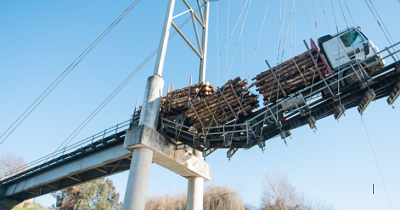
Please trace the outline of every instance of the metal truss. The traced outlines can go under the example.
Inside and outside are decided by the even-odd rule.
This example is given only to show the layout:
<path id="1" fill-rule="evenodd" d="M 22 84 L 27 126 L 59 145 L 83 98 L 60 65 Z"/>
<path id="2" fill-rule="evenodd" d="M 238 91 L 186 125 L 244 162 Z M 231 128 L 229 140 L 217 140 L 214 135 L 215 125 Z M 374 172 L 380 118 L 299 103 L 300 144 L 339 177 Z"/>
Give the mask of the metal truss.
<path id="1" fill-rule="evenodd" d="M 186 0 L 181 1 L 187 6 L 187 10 L 180 13 L 174 16 L 173 15 L 176 0 L 169 0 L 168 3 L 166 15 L 164 25 L 160 42 L 160 46 L 155 66 L 154 75 L 158 75 L 161 76 L 163 68 L 170 29 L 171 25 L 178 33 L 193 51 L 200 59 L 199 76 L 199 82 L 204 82 L 205 78 L 207 55 L 208 32 L 209 6 L 209 0 L 201 0 L 204 2 L 201 6 L 200 0 L 195 0 L 197 4 L 197 10 L 195 11 L 189 4 Z M 197 49 L 177 26 L 172 20 L 187 13 L 190 13 L 193 25 L 194 32 L 196 37 L 197 45 Z M 201 28 L 201 33 L 202 35 L 200 39 L 199 33 L 196 22 L 200 24 Z M 196 14 L 196 11 L 199 11 L 199 15 Z"/>
<path id="2" fill-rule="evenodd" d="M 295 93 L 290 94 L 284 99 L 265 107 L 250 115 L 223 125 L 211 127 L 203 128 L 203 134 L 200 134 L 191 128 L 169 120 L 162 119 L 162 128 L 170 139 L 179 140 L 183 143 L 204 151 L 204 157 L 213 152 L 217 148 L 229 148 L 227 154 L 228 158 L 232 157 L 238 148 L 250 148 L 256 144 L 261 148 L 265 147 L 265 141 L 277 135 L 284 139 L 290 136 L 291 132 L 287 129 L 292 119 L 296 120 L 300 118 L 306 120 L 301 123 L 296 123 L 299 125 L 309 124 L 311 129 L 315 129 L 317 120 L 327 115 L 313 110 L 322 111 L 330 115 L 339 110 L 344 113 L 345 109 L 342 103 L 348 108 L 356 106 L 364 106 L 364 108 L 359 110 L 363 111 L 368 104 L 361 103 L 364 101 L 370 102 L 375 96 L 380 98 L 386 96 L 393 89 L 391 95 L 388 99 L 389 106 L 393 103 L 393 99 L 399 95 L 399 90 L 395 88 L 394 84 L 398 83 L 398 76 L 391 80 L 386 79 L 391 75 L 400 73 L 400 63 L 394 56 L 399 50 L 392 52 L 389 50 L 400 44 L 400 42 L 374 54 L 378 59 L 371 61 L 370 58 L 363 60 L 357 60 L 345 67 L 337 70 L 332 74 L 313 84 Z M 390 56 L 395 62 L 383 68 L 373 71 L 368 75 L 365 69 L 372 68 Z M 344 81 L 350 78 L 357 78 L 359 82 L 350 86 L 346 85 Z M 372 83 L 380 92 L 373 96 L 370 87 Z M 344 76 L 344 72 L 351 71 L 351 74 Z M 278 114 L 284 114 L 285 118 L 280 118 Z M 384 88 L 389 86 L 389 91 Z M 394 68 L 393 72 L 387 72 Z M 367 88 L 367 91 L 362 91 Z"/>

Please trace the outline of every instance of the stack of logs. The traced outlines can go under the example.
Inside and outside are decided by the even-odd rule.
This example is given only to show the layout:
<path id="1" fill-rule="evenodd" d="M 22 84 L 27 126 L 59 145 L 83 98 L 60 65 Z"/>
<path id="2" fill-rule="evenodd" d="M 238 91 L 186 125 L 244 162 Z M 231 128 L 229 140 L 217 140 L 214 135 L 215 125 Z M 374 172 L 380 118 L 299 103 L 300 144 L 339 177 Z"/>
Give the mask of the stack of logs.
<path id="1" fill-rule="evenodd" d="M 203 99 L 208 96 L 213 94 L 216 90 L 210 82 L 204 82 L 180 89 L 173 91 L 169 92 L 169 86 L 168 88 L 167 95 L 162 98 L 161 100 L 159 116 L 162 117 L 167 117 L 183 113 L 189 110 L 189 99 L 192 100 L 196 99 L 199 100 Z M 140 116 L 142 106 L 139 106 L 139 109 L 135 112 L 134 116 Z M 190 95 L 188 94 L 190 90 Z"/>
<path id="2" fill-rule="evenodd" d="M 315 83 L 319 81 L 321 76 L 316 68 L 308 50 L 298 56 L 286 61 L 279 65 L 270 69 L 259 74 L 255 78 L 251 79 L 257 81 L 250 86 L 251 87 L 255 85 L 257 87 L 257 91 L 264 96 L 263 100 L 265 105 L 272 103 L 288 95 L 306 87 L 311 85 L 313 82 Z M 325 74 L 326 67 L 322 61 L 318 58 L 318 67 L 322 74 Z M 316 62 L 318 55 L 317 51 L 313 49 L 311 52 Z M 278 92 L 278 78 L 280 82 L 279 85 L 279 95 Z"/>
<path id="3" fill-rule="evenodd" d="M 240 76 L 235 79 L 228 81 L 223 87 L 219 88 L 211 95 L 203 99 L 195 99 L 191 104 L 191 109 L 186 116 L 190 117 L 192 126 L 202 133 L 201 128 L 207 129 L 208 127 L 213 126 L 222 125 L 234 119 L 238 119 L 238 115 L 242 115 L 246 116 L 252 109 L 259 107 L 257 95 L 249 94 L 246 80 L 241 81 Z"/>
<path id="4" fill-rule="evenodd" d="M 160 113 L 159 116 L 161 117 L 165 117 L 178 114 L 181 114 L 185 112 L 189 109 L 189 101 L 194 100 L 199 100 L 203 99 L 208 96 L 213 94 L 216 90 L 210 82 L 204 82 L 180 89 L 173 91 L 167 93 L 167 95 L 161 99 Z M 169 91 L 169 86 L 167 90 Z M 190 96 L 189 94 L 190 91 Z"/>

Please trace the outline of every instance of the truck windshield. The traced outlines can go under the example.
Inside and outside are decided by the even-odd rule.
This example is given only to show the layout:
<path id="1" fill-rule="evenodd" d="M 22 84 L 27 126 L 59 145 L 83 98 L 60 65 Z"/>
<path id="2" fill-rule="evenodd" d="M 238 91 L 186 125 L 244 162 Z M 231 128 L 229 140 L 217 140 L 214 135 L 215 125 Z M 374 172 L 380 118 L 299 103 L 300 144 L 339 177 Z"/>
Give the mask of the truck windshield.
<path id="1" fill-rule="evenodd" d="M 364 41 L 363 37 L 356 31 L 354 30 L 344 35 L 340 36 L 340 38 L 344 44 L 346 46 L 344 47 L 349 47 L 355 45 Z"/>

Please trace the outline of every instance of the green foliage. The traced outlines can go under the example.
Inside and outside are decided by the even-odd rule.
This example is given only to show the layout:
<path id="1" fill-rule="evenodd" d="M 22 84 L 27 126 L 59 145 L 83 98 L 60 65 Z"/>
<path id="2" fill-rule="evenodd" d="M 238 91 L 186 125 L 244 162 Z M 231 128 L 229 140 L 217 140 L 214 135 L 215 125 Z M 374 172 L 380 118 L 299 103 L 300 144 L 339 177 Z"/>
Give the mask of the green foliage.
<path id="1" fill-rule="evenodd" d="M 54 193 L 53 195 L 57 200 L 57 206 L 61 210 L 67 209 L 71 210 L 75 209 L 82 210 L 118 210 L 122 209 L 122 202 L 118 202 L 119 200 L 119 193 L 117 193 L 112 181 L 108 179 L 104 180 L 102 177 L 102 179 L 98 179 Z"/>
<path id="2" fill-rule="evenodd" d="M 0 210 L 8 210 L 12 209 L 12 207 L 3 203 L 0 203 Z"/>
<path id="3" fill-rule="evenodd" d="M 44 210 L 44 208 L 40 205 L 34 202 L 32 202 L 32 206 L 30 206 L 27 204 L 23 204 L 22 207 L 16 207 L 18 206 L 13 207 L 7 204 L 1 203 L 0 204 L 0 210 Z M 31 208 L 27 208 L 27 206 L 29 207 Z"/>

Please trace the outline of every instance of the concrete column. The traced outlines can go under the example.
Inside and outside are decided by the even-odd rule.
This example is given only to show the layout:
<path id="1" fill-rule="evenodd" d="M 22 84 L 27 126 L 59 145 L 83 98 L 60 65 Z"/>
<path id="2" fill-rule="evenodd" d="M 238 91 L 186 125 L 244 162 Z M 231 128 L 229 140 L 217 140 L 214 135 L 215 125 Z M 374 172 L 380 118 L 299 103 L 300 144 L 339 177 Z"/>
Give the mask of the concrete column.
<path id="1" fill-rule="evenodd" d="M 157 126 L 159 114 L 159 110 L 163 91 L 164 80 L 159 76 L 158 75 L 154 75 L 150 77 L 149 77 L 147 81 L 142 107 L 141 115 L 140 116 L 139 125 L 146 125 L 155 130 L 157 130 Z"/>
<path id="2" fill-rule="evenodd" d="M 187 210 L 203 210 L 203 187 L 204 181 L 202 177 L 189 177 L 188 179 L 188 183 L 187 202 Z"/>
<path id="3" fill-rule="evenodd" d="M 140 147 L 133 150 L 132 156 L 132 160 L 126 190 L 123 207 L 124 210 L 144 210 L 146 202 L 148 186 L 153 156 L 153 151 L 148 148 Z M 154 130 L 158 129 L 157 128 L 159 109 L 161 101 L 164 81 L 159 75 L 155 75 L 148 78 L 144 96 L 142 111 L 140 116 L 139 125 L 146 125 Z M 144 137 L 145 139 L 150 137 Z"/>
<path id="4" fill-rule="evenodd" d="M 138 148 L 133 150 L 132 159 L 125 195 L 123 207 L 124 210 L 144 210 L 146 202 L 147 196 L 148 185 L 150 176 L 151 166 L 153 155 L 153 150 L 146 148 Z"/>

